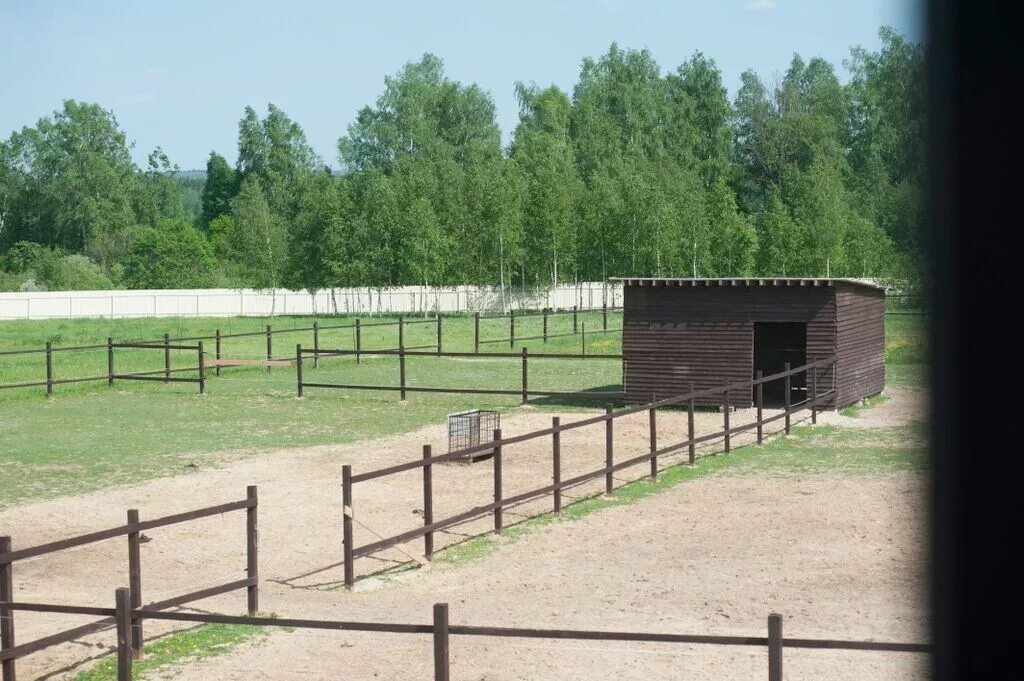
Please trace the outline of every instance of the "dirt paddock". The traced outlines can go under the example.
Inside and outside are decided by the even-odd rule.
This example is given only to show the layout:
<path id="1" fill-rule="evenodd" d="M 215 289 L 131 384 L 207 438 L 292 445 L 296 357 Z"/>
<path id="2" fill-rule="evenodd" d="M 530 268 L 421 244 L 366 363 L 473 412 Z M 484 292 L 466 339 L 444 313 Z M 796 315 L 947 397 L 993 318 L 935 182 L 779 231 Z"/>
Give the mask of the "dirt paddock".
<path id="1" fill-rule="evenodd" d="M 419 457 L 423 443 L 445 452 L 443 425 L 405 435 L 349 445 L 272 452 L 223 466 L 130 487 L 18 506 L 0 513 L 0 528 L 13 535 L 16 548 L 123 523 L 126 508 L 138 508 L 144 519 L 243 498 L 246 484 L 259 484 L 261 611 L 285 616 L 429 624 L 433 602 L 450 603 L 452 623 L 764 636 L 769 611 L 784 613 L 786 636 L 926 641 L 924 477 L 917 473 L 718 475 L 684 484 L 630 505 L 610 508 L 572 522 L 555 522 L 472 562 L 387 574 L 380 571 L 408 558 L 397 550 L 356 561 L 360 579 L 353 594 L 341 590 L 341 549 L 340 466 L 351 463 L 356 473 Z M 464 679 L 718 679 L 765 678 L 764 649 L 656 644 L 618 644 L 455 637 L 452 641 L 453 678 Z M 276 631 L 260 642 L 242 645 L 225 654 L 159 672 L 160 679 L 334 679 L 344 669 L 346 678 L 429 679 L 432 672 L 430 636 Z M 152 540 L 142 545 L 143 602 L 245 577 L 245 514 L 234 513 L 148 532 Z M 113 607 L 113 589 L 127 584 L 126 540 L 112 541 L 16 563 L 14 577 L 17 600 Z M 355 485 L 356 546 L 421 525 L 422 481 L 419 470 Z M 927 677 L 927 658 L 921 655 L 786 650 L 787 679 L 914 679 Z M 435 466 L 435 520 L 491 501 L 491 462 Z M 71 678 L 113 645 L 112 630 L 20 659 L 19 678 Z M 509 447 L 504 454 L 505 496 L 551 483 L 550 439 Z M 604 462 L 604 428 L 600 425 L 562 434 L 563 479 L 599 468 Z M 641 454 L 648 448 L 648 418 L 643 414 L 614 422 L 616 460 Z M 21 643 L 84 622 L 80 616 L 18 613 L 16 635 Z M 919 416 L 915 393 L 897 391 L 859 424 L 894 425 Z M 550 426 L 552 415 L 525 408 L 503 415 L 506 436 Z M 664 445 L 686 436 L 686 412 L 659 413 L 659 442 Z M 195 603 L 202 611 L 241 614 L 245 609 L 244 591 Z M 487 531 L 487 517 L 435 537 L 438 547 Z M 506 525 L 552 507 L 548 497 L 506 512 Z M 700 412 L 698 433 L 720 428 L 722 413 Z M 601 491 L 601 480 L 569 493 L 573 498 Z M 646 466 L 620 472 L 619 483 L 643 476 Z M 147 637 L 167 632 L 169 624 L 148 622 Z M 733 412 L 732 424 L 750 422 L 752 410 Z M 828 413 L 824 421 L 843 425 L 852 419 Z M 422 540 L 414 540 L 405 550 L 422 551 Z M 583 417 L 577 413 L 562 415 L 563 424 Z M 662 465 L 680 462 L 683 452 Z"/>

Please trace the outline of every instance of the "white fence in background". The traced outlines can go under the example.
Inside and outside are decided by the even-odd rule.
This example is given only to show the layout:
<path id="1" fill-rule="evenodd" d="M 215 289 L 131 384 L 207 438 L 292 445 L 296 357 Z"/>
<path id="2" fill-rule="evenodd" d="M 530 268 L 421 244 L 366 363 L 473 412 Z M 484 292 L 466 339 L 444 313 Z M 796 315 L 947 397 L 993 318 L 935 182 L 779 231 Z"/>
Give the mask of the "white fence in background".
<path id="1" fill-rule="evenodd" d="M 458 286 L 449 288 L 413 286 L 378 290 L 365 288 L 323 290 L 313 294 L 279 289 L 274 291 L 241 289 L 77 291 L 0 293 L 0 320 L 30 320 L 93 318 L 203 317 L 354 314 L 367 315 L 397 313 L 414 314 L 468 312 L 499 312 L 515 309 L 598 309 L 607 304 L 609 308 L 622 306 L 622 285 L 617 283 L 592 282 L 535 290 L 505 290 L 495 287 Z"/>

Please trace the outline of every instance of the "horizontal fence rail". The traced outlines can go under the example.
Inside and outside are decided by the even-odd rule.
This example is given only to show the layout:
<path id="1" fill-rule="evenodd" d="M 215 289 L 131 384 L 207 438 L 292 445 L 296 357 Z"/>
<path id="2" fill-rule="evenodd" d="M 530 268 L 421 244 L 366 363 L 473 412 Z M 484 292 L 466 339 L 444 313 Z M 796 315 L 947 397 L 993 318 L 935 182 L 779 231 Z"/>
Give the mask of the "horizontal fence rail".
<path id="1" fill-rule="evenodd" d="M 400 399 L 405 400 L 408 392 L 506 396 L 518 396 L 525 405 L 531 397 L 552 397 L 578 400 L 621 401 L 625 396 L 624 391 L 555 391 L 530 389 L 529 384 L 529 361 L 551 359 L 579 359 L 586 360 L 603 359 L 622 360 L 622 354 L 600 354 L 582 355 L 562 353 L 529 353 L 525 347 L 518 353 L 490 353 L 438 351 L 430 352 L 403 349 L 366 351 L 331 349 L 309 349 L 297 344 L 295 357 L 297 397 L 303 397 L 306 388 L 349 390 L 385 391 L 400 393 Z M 511 359 L 518 360 L 521 365 L 520 385 L 517 389 L 441 387 L 413 386 L 408 384 L 406 361 L 408 357 Z M 304 358 L 310 355 L 316 360 L 328 357 L 367 356 L 398 358 L 398 385 L 343 384 L 305 381 L 303 373 Z"/>
<path id="2" fill-rule="evenodd" d="M 83 636 L 105 630 L 115 624 L 115 613 L 109 609 L 51 604 L 29 604 L 17 602 L 14 597 L 13 566 L 18 562 L 120 537 L 128 538 L 128 573 L 130 586 L 127 590 L 132 608 L 142 608 L 142 591 L 141 532 L 242 510 L 246 511 L 246 578 L 193 591 L 146 605 L 147 610 L 159 611 L 241 589 L 247 590 L 248 614 L 255 615 L 258 610 L 258 585 L 257 524 L 258 495 L 256 486 L 248 486 L 245 499 L 142 521 L 136 508 L 127 511 L 127 521 L 124 525 L 15 550 L 10 536 L 0 536 L 0 602 L 0 645 L 0 660 L 2 664 L 2 681 L 16 681 L 15 661 L 19 658 Z M 99 616 L 103 619 L 52 634 L 26 643 L 16 644 L 14 633 L 14 612 L 19 610 Z M 141 618 L 133 616 L 129 622 L 133 632 L 133 652 L 137 657 L 141 653 L 143 642 Z"/>
<path id="3" fill-rule="evenodd" d="M 562 491 L 604 477 L 606 494 L 613 494 L 613 473 L 649 462 L 652 478 L 657 478 L 657 458 L 687 449 L 690 466 L 696 464 L 696 445 L 722 439 L 725 453 L 730 453 L 732 436 L 749 431 L 756 431 L 758 445 L 763 444 L 763 430 L 765 425 L 784 418 L 784 432 L 789 435 L 792 415 L 810 409 L 812 423 L 816 423 L 818 407 L 835 394 L 834 386 L 825 386 L 816 378 L 824 372 L 834 378 L 835 355 L 792 368 L 787 363 L 784 371 L 764 377 L 759 370 L 755 379 L 697 391 L 615 411 L 609 405 L 603 414 L 564 424 L 554 417 L 552 427 L 504 438 L 500 429 L 495 430 L 493 440 L 436 456 L 426 447 L 421 458 L 354 475 L 350 465 L 343 466 L 343 560 L 345 586 L 351 590 L 356 578 L 354 560 L 424 537 L 425 561 L 433 554 L 433 533 L 493 514 L 494 532 L 500 534 L 503 528 L 503 509 L 553 494 L 554 512 L 560 513 Z M 466 459 L 485 452 L 493 453 L 494 496 L 491 502 L 479 505 L 443 519 L 434 520 L 432 512 L 424 515 L 424 525 L 360 546 L 355 545 L 353 485 L 420 468 L 424 477 L 424 508 L 433 508 L 432 487 L 428 482 L 433 464 Z M 510 496 L 504 496 L 502 489 L 502 452 L 512 445 L 547 437 L 552 437 L 553 484 Z M 605 466 L 565 480 L 560 477 L 560 437 L 562 433 L 603 423 L 606 431 Z M 649 450 L 643 454 L 615 462 L 612 433 L 614 421 L 646 411 L 651 422 Z M 686 405 L 688 412 L 688 437 L 663 447 L 658 445 L 656 417 L 658 408 Z M 694 412 L 696 398 L 719 397 L 723 408 L 723 428 L 710 433 L 698 436 L 694 431 Z M 753 422 L 736 426 L 730 424 L 729 394 L 746 390 L 756 392 L 756 418 Z M 780 413 L 766 417 L 763 413 L 763 385 L 779 380 L 785 384 L 785 404 Z M 807 378 L 807 398 L 795 404 L 790 399 L 791 377 L 801 374 Z"/>
<path id="4" fill-rule="evenodd" d="M 776 613 L 768 614 L 766 635 L 745 636 L 509 627 L 451 624 L 449 604 L 434 604 L 431 624 L 417 624 L 248 616 L 161 611 L 150 606 L 140 608 L 131 606 L 130 589 L 120 588 L 115 591 L 115 608 L 98 608 L 10 602 L 0 602 L 0 607 L 10 611 L 56 612 L 102 616 L 116 622 L 118 681 L 131 681 L 135 632 L 129 623 L 148 619 L 199 624 L 221 624 L 298 629 L 419 635 L 430 635 L 433 640 L 434 681 L 451 681 L 451 637 L 464 636 L 510 639 L 571 640 L 696 645 L 718 645 L 767 648 L 767 677 L 769 681 L 782 681 L 784 648 L 818 649 L 896 653 L 929 654 L 933 652 L 931 644 L 884 641 L 800 638 L 784 638 L 783 633 L 783 615 Z"/>

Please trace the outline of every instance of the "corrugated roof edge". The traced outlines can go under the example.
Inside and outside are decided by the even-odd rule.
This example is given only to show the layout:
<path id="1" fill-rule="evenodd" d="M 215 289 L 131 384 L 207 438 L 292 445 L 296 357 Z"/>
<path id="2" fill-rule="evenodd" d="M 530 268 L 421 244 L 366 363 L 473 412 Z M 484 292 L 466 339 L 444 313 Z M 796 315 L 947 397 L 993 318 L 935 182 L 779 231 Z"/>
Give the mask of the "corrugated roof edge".
<path id="1" fill-rule="evenodd" d="M 855 279 L 835 278 L 671 278 L 646 277 L 611 277 L 611 281 L 618 281 L 628 286 L 692 286 L 751 286 L 766 287 L 791 286 L 811 287 L 834 286 L 838 284 L 851 285 L 884 292 L 886 288 L 868 281 Z"/>

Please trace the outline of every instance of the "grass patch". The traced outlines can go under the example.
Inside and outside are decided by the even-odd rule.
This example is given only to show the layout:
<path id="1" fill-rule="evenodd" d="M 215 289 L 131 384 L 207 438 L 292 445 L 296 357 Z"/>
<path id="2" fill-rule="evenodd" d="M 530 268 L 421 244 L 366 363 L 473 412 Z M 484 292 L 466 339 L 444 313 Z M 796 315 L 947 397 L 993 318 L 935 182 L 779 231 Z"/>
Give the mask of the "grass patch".
<path id="1" fill-rule="evenodd" d="M 888 315 L 885 319 L 886 338 L 885 349 L 885 361 L 887 365 L 919 365 L 928 363 L 927 318 L 922 315 Z"/>
<path id="2" fill-rule="evenodd" d="M 928 365 L 886 365 L 885 367 L 885 382 L 887 387 L 891 387 L 904 388 L 914 390 L 926 390 L 928 386 Z"/>
<path id="3" fill-rule="evenodd" d="M 189 631 L 173 634 L 144 646 L 144 658 L 133 663 L 133 679 L 143 679 L 152 673 L 170 665 L 196 661 L 225 654 L 238 644 L 265 639 L 271 631 L 266 627 L 245 625 L 208 624 Z M 117 661 L 115 657 L 106 660 L 91 669 L 77 675 L 73 681 L 117 681 Z"/>
<path id="4" fill-rule="evenodd" d="M 428 424 L 443 423 L 448 413 L 474 408 L 508 411 L 520 409 L 518 397 L 451 395 L 409 393 L 407 402 L 399 403 L 397 393 L 307 389 L 305 399 L 295 399 L 295 369 L 275 367 L 269 374 L 264 368 L 225 369 L 219 378 L 208 372 L 207 395 L 199 396 L 193 385 L 117 381 L 112 388 L 103 383 L 58 388 L 55 398 L 47 400 L 38 389 L 0 391 L 4 444 L 0 451 L 0 476 L 6 481 L 0 496 L 0 509 L 29 499 L 52 498 L 194 471 L 219 466 L 245 456 L 274 449 L 346 443 L 409 432 Z M 518 389 L 521 380 L 519 359 L 487 358 L 475 359 L 408 358 L 407 379 L 409 386 L 496 387 Z M 616 360 L 535 360 L 530 363 L 530 386 L 537 390 L 618 389 L 622 364 Z M 360 363 L 347 359 L 324 359 L 317 370 L 306 360 L 305 380 L 358 385 L 398 385 L 398 361 L 394 358 L 366 358 Z M 445 348 L 472 349 L 473 318 L 445 318 Z M 162 351 L 141 350 L 117 355 L 118 365 L 130 369 L 153 369 L 162 366 Z M 224 356 L 251 356 L 265 351 L 265 336 L 225 340 Z M 395 327 L 367 327 L 362 334 L 363 347 L 388 348 L 397 342 Z M 425 344 L 437 338 L 434 324 L 409 324 L 405 335 L 408 345 Z M 353 347 L 342 333 L 326 329 L 320 333 L 321 348 Z M 126 322 L 121 338 L 153 338 L 154 319 L 137 328 Z M 224 320 L 193 320 L 175 332 L 186 334 L 209 331 L 204 325 L 227 325 Z M 533 342 L 531 351 L 568 352 L 568 344 Z M 67 353 L 55 356 L 58 377 L 62 377 L 61 363 L 96 360 Z M 571 411 L 582 407 L 538 401 L 537 407 Z M 28 337 L 42 333 L 39 322 L 26 325 Z M 11 382 L 3 366 L 0 362 L 0 382 Z M 106 368 L 78 367 L 83 375 Z M 191 359 L 174 355 L 174 367 Z M 298 318 L 292 322 L 300 327 L 312 321 Z M 21 365 L 20 371 L 36 370 L 29 365 Z M 517 318 L 517 334 L 525 323 Z M 235 351 L 233 342 L 247 344 Z M 275 329 L 287 323 L 275 319 Z M 104 364 L 106 351 L 97 355 Z M 489 329 L 492 337 L 502 329 Z"/>
<path id="5" fill-rule="evenodd" d="M 840 410 L 840 414 L 847 417 L 855 418 L 859 416 L 864 410 L 872 408 L 887 401 L 889 398 L 885 395 L 879 394 L 869 398 L 863 403 L 859 403 L 848 406 Z"/>
<path id="6" fill-rule="evenodd" d="M 225 368 L 219 378 L 208 371 L 207 395 L 200 397 L 194 385 L 117 381 L 112 388 L 101 382 L 57 386 L 54 399 L 47 399 L 42 388 L 0 390 L 3 442 L 0 452 L 0 509 L 30 500 L 77 494 L 220 466 L 244 457 L 275 449 L 346 443 L 409 432 L 428 424 L 443 423 L 447 414 L 473 408 L 500 410 L 507 414 L 520 408 L 518 397 L 412 394 L 401 404 L 396 393 L 307 389 L 305 400 L 295 399 L 295 369 L 276 366 L 270 373 L 261 368 Z M 224 333 L 256 333 L 270 323 L 276 331 L 295 329 L 272 339 L 274 357 L 292 356 L 298 343 L 311 348 L 313 317 L 272 318 L 175 318 L 128 320 L 59 320 L 0 323 L 0 350 L 39 348 L 49 339 L 57 345 L 100 343 L 109 336 L 121 341 L 154 340 L 167 332 L 173 337 L 212 334 L 218 327 Z M 520 388 L 520 362 L 516 359 L 437 359 L 416 357 L 406 361 L 409 386 Z M 619 389 L 622 367 L 618 360 L 530 360 L 530 387 L 535 390 L 581 391 Z M 317 370 L 305 362 L 305 380 L 360 385 L 398 385 L 398 364 L 395 358 L 365 358 L 359 365 L 350 359 L 324 359 Z M 54 353 L 55 378 L 70 378 L 106 373 L 106 349 L 84 353 Z M 40 355 L 0 357 L 0 384 L 44 379 L 46 365 Z M 602 324 L 600 312 L 579 314 L 580 328 L 586 326 L 587 353 L 614 354 L 621 350 L 620 333 L 599 334 Z M 473 350 L 473 317 L 444 317 L 444 350 Z M 320 318 L 320 348 L 354 349 L 354 330 L 325 328 L 354 323 L 354 317 Z M 125 371 L 156 370 L 163 368 L 162 350 L 118 350 L 115 368 Z M 265 358 L 264 334 L 223 340 L 223 357 Z M 924 365 L 895 364 L 886 366 L 888 385 L 924 387 Z M 364 326 L 361 338 L 364 349 L 396 347 L 396 326 Z M 531 353 L 579 352 L 583 335 L 526 342 Z M 436 344 L 436 325 L 411 318 L 404 335 L 407 346 Z M 917 338 L 924 333 L 919 317 L 889 317 L 886 326 L 891 338 Z M 507 319 L 481 320 L 481 339 L 499 339 L 508 335 Z M 517 336 L 540 335 L 542 319 L 538 314 L 516 317 Z M 571 315 L 549 317 L 549 334 L 571 333 Z M 582 409 L 581 405 L 538 399 L 532 405 L 539 409 L 571 411 Z M 195 365 L 195 352 L 172 352 L 173 367 Z M 505 342 L 481 345 L 483 351 L 509 351 Z M 621 328 L 621 313 L 608 314 L 608 328 Z M 363 318 L 369 324 L 395 317 Z"/>

